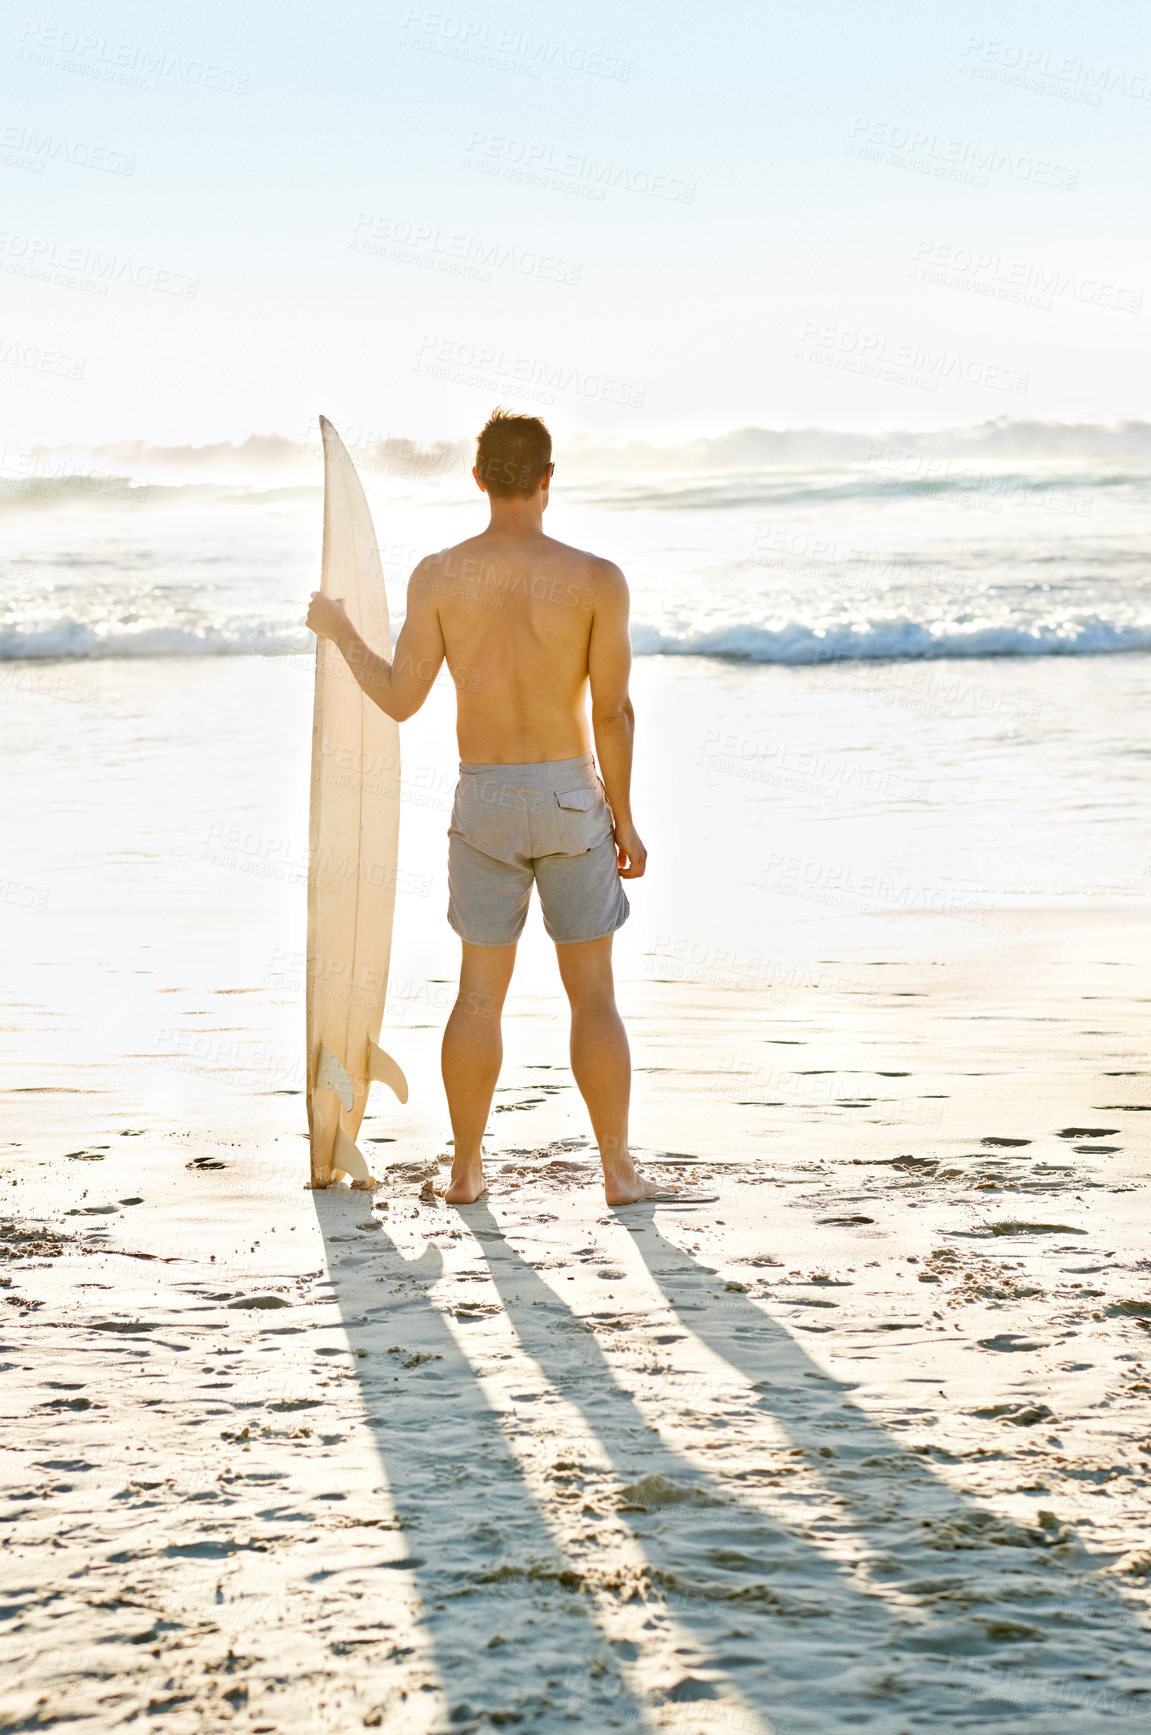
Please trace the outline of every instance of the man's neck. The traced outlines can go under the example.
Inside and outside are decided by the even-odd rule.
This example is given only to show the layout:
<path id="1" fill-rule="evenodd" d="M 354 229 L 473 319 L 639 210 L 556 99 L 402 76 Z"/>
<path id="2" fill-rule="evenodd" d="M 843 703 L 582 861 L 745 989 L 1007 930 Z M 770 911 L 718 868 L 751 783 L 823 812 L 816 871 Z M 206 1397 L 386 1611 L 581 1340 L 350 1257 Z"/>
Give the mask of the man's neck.
<path id="1" fill-rule="evenodd" d="M 490 513 L 489 533 L 502 539 L 535 539 L 543 535 L 542 521 L 543 509 L 541 497 L 537 495 L 529 499 L 489 499 Z"/>

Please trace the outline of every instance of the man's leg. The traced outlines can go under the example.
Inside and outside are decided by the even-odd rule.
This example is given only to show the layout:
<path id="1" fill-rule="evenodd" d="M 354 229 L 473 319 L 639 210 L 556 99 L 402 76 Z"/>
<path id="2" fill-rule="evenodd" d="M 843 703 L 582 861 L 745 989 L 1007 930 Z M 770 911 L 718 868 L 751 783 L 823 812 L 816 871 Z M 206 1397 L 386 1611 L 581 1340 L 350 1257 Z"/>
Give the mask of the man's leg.
<path id="1" fill-rule="evenodd" d="M 628 1118 L 631 1076 L 630 1054 L 626 1033 L 615 1002 L 611 958 L 612 936 L 580 944 L 556 945 L 559 970 L 571 1007 L 570 1055 L 573 1073 L 590 1115 L 603 1166 L 606 1200 L 613 1205 L 636 1202 L 657 1191 L 638 1175 L 628 1150 Z"/>
<path id="2" fill-rule="evenodd" d="M 463 941 L 459 993 L 445 1030 L 442 1047 L 442 1070 L 454 1137 L 454 1156 L 451 1181 L 444 1196 L 448 1203 L 473 1203 L 484 1190 L 481 1145 L 502 1060 L 501 1012 L 514 965 L 516 946 L 478 947 Z"/>

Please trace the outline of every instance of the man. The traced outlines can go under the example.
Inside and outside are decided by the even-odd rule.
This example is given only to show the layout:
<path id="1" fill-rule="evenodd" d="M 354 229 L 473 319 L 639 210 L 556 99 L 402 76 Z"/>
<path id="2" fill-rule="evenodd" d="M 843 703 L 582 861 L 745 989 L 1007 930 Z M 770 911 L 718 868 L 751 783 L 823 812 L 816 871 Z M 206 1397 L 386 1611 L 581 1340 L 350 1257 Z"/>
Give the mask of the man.
<path id="1" fill-rule="evenodd" d="M 571 1009 L 571 1064 L 599 1145 L 607 1203 L 620 1206 L 663 1194 L 636 1171 L 627 1145 L 631 1055 L 615 1001 L 611 959 L 612 936 L 630 913 L 621 881 L 642 877 L 647 855 L 632 820 L 630 794 L 634 717 L 629 695 L 628 589 L 618 566 L 545 536 L 542 523 L 553 470 L 550 435 L 541 419 L 496 411 L 479 436 L 473 477 L 490 502 L 490 523 L 483 533 L 421 561 L 409 580 L 406 616 L 392 661 L 363 642 L 340 603 L 314 593 L 306 624 L 337 644 L 362 690 L 389 715 L 402 722 L 420 709 L 445 659 L 457 687 L 457 736 L 463 764 L 449 831 L 449 920 L 462 940 L 461 986 L 443 1038 L 442 1067 L 454 1137 L 454 1161 L 446 1201 L 472 1203 L 485 1191 L 480 1148 L 502 1059 L 501 1013 L 534 881 Z M 603 782 L 595 774 L 592 734 Z M 585 704 L 591 688 L 591 736 Z"/>

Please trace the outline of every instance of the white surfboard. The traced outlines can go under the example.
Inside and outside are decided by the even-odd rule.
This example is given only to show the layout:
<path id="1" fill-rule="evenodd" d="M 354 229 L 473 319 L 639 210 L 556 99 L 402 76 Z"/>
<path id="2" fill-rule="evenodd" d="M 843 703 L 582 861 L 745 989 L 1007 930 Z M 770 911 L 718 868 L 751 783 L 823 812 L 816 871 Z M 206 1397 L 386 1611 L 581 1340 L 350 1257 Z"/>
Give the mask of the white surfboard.
<path id="1" fill-rule="evenodd" d="M 307 963 L 307 1088 L 312 1186 L 323 1187 L 344 1175 L 364 1189 L 375 1184 L 356 1142 L 373 1079 L 386 1082 L 404 1103 L 408 1088 L 401 1069 L 378 1045 L 387 987 L 394 910 L 400 803 L 399 726 L 360 690 L 335 643 L 322 638 L 317 644 L 311 782 Z M 367 643 L 387 655 L 391 645 L 385 584 L 371 515 L 351 458 L 332 425 L 321 416 L 325 479 L 321 592 L 344 600 L 349 616 Z"/>

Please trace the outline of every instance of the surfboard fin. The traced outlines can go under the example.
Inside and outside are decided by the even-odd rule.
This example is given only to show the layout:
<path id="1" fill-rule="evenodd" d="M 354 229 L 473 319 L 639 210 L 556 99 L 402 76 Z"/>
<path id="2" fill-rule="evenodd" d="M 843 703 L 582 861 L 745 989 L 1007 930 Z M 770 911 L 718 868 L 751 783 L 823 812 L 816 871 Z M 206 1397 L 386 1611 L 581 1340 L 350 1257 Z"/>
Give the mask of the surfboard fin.
<path id="1" fill-rule="evenodd" d="M 369 1061 L 368 1074 L 370 1080 L 382 1082 L 390 1087 L 401 1103 L 406 1103 L 408 1099 L 408 1085 L 405 1077 L 397 1062 L 375 1043 L 369 1040 L 368 1057 Z"/>
<path id="2" fill-rule="evenodd" d="M 337 1128 L 332 1160 L 333 1172 L 343 1171 L 353 1181 L 369 1186 L 374 1182 L 363 1156 L 354 1142 L 341 1128 Z"/>
<path id="3" fill-rule="evenodd" d="M 321 1045 L 316 1081 L 317 1086 L 331 1089 L 335 1092 L 346 1112 L 352 1112 L 354 1100 L 354 1090 L 351 1078 L 346 1068 L 325 1046 Z"/>

